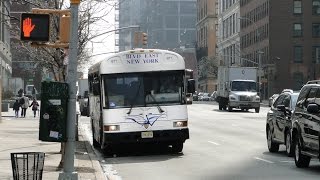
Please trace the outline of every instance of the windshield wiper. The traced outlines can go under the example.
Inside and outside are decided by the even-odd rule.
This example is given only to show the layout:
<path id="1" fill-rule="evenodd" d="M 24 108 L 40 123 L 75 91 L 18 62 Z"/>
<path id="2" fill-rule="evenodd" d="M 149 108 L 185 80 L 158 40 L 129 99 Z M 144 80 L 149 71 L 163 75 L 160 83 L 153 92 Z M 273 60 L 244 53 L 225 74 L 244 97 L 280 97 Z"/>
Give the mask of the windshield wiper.
<path id="1" fill-rule="evenodd" d="M 150 95 L 150 96 L 155 104 L 156 104 L 157 108 L 159 112 L 159 113 L 163 113 L 164 111 L 160 106 L 153 95 L 150 93 L 151 94 L 147 94 L 147 96 Z"/>
<path id="2" fill-rule="evenodd" d="M 140 89 L 141 85 L 141 81 L 139 81 L 139 86 L 137 90 L 136 94 L 133 100 L 130 104 L 130 108 L 128 112 L 126 113 L 129 115 L 130 115 L 134 105 L 136 102 Z"/>

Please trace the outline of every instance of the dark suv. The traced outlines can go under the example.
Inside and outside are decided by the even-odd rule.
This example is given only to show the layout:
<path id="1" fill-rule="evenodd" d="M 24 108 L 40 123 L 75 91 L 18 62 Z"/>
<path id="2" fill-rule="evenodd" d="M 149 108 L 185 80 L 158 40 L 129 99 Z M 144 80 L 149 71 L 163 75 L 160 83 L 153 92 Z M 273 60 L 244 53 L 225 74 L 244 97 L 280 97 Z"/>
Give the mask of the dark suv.
<path id="1" fill-rule="evenodd" d="M 268 148 L 270 152 L 278 152 L 280 143 L 286 145 L 286 152 L 288 156 L 293 155 L 293 148 L 291 145 L 291 124 L 292 126 L 291 117 L 293 111 L 294 111 L 298 96 L 299 96 L 299 92 L 295 92 L 291 91 L 286 91 L 281 93 L 271 107 L 267 114 L 266 128 L 267 136 L 267 140 Z"/>
<path id="2" fill-rule="evenodd" d="M 309 166 L 310 160 L 312 158 L 319 158 L 319 143 L 320 121 L 320 113 L 319 109 L 320 103 L 320 84 L 313 83 L 309 83 L 303 87 L 300 92 L 297 102 L 295 110 L 292 116 L 292 132 L 294 152 L 294 157 L 296 166 L 300 168 Z"/>

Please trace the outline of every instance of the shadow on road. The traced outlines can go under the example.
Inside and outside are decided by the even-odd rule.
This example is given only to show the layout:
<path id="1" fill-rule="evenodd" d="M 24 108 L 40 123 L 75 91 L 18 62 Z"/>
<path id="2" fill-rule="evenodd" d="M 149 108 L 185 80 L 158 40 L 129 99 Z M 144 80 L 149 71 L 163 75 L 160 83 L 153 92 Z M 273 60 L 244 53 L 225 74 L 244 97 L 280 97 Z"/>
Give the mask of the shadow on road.
<path id="1" fill-rule="evenodd" d="M 103 154 L 104 158 L 108 159 L 117 158 L 129 157 L 131 158 L 126 161 L 127 162 L 121 161 L 121 165 L 123 163 L 130 163 L 149 162 L 166 161 L 166 160 L 175 158 L 179 158 L 185 154 L 181 153 L 173 153 L 171 149 L 171 147 L 165 146 L 145 144 L 138 144 L 136 145 L 124 145 L 116 147 L 115 148 L 114 146 L 112 150 L 104 150 L 106 151 L 99 150 L 101 154 Z"/>
<path id="2" fill-rule="evenodd" d="M 242 111 L 239 109 L 235 109 L 231 112 L 230 112 L 226 110 L 213 109 L 212 111 L 219 112 L 235 113 L 255 113 L 253 109 L 253 111 L 248 110 L 250 111 Z"/>

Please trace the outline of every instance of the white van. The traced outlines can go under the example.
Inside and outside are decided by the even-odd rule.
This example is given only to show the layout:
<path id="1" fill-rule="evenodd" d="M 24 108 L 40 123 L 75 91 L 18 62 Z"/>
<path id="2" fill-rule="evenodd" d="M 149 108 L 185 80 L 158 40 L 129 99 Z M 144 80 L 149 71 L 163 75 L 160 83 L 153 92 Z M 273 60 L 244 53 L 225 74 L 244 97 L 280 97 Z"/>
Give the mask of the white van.
<path id="1" fill-rule="evenodd" d="M 29 97 L 29 96 L 32 97 L 32 91 L 34 87 L 34 85 L 26 85 L 25 91 L 25 95 Z M 37 95 L 37 90 L 36 93 Z"/>

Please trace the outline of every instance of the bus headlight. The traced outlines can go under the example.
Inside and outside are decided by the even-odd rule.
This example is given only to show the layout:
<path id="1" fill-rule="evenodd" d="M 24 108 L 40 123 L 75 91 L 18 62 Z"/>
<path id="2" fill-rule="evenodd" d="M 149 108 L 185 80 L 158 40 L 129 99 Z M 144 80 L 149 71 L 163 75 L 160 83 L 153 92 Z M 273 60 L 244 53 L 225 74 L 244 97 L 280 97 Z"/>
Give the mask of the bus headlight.
<path id="1" fill-rule="evenodd" d="M 104 131 L 119 131 L 120 130 L 120 126 L 118 125 L 105 125 L 104 127 Z"/>
<path id="2" fill-rule="evenodd" d="M 173 122 L 173 127 L 187 127 L 188 125 L 188 121 L 176 121 L 178 122 Z"/>

